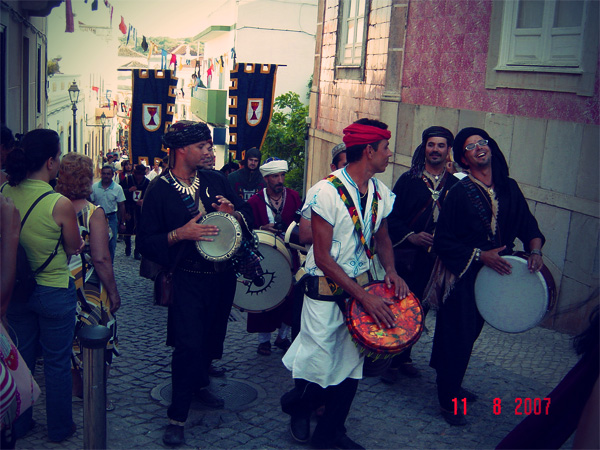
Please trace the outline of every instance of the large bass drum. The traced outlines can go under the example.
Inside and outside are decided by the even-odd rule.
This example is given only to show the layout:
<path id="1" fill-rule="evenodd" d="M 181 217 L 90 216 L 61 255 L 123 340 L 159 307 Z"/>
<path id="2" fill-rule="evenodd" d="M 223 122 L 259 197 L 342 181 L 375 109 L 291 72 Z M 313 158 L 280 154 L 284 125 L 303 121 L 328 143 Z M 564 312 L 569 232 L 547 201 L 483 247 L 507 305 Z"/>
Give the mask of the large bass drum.
<path id="1" fill-rule="evenodd" d="M 213 225 L 218 227 L 220 231 L 218 235 L 212 237 L 212 241 L 206 241 L 202 240 L 196 242 L 196 247 L 198 251 L 206 260 L 218 262 L 228 260 L 233 257 L 238 250 L 242 242 L 242 230 L 240 224 L 234 216 L 223 212 L 213 212 L 206 215 L 200 220 L 199 224 L 204 225 Z"/>
<path id="2" fill-rule="evenodd" d="M 290 252 L 286 247 L 284 241 L 272 233 L 264 230 L 258 230 L 254 232 L 258 238 L 258 251 L 263 257 L 260 263 L 264 273 L 261 277 L 250 280 L 242 276 L 238 277 L 235 297 L 233 305 L 242 311 L 257 313 L 268 311 L 280 305 L 289 293 L 292 287 L 292 260 Z"/>
<path id="3" fill-rule="evenodd" d="M 474 286 L 476 305 L 481 315 L 488 324 L 501 331 L 512 333 L 527 331 L 540 323 L 554 304 L 556 291 L 554 281 L 545 264 L 539 272 L 531 273 L 527 267 L 527 259 L 524 253 L 519 252 L 513 255 L 501 256 L 512 265 L 511 275 L 501 275 L 485 265 L 478 273 Z"/>

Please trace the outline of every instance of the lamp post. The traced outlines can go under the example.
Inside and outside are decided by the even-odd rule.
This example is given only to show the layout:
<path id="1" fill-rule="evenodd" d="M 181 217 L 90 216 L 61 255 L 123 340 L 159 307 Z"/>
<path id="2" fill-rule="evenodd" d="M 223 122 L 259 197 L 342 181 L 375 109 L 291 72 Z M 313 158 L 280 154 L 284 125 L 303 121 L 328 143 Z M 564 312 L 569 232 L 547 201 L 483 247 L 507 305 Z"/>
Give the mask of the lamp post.
<path id="1" fill-rule="evenodd" d="M 68 91 L 71 103 L 72 103 L 73 119 L 73 152 L 77 152 L 76 115 L 77 109 L 76 104 L 77 104 L 80 91 L 75 81 L 73 81 L 73 84 L 69 87 Z"/>
<path id="2" fill-rule="evenodd" d="M 104 112 L 101 113 L 100 119 L 102 130 L 102 152 L 104 156 L 105 154 L 105 144 L 104 129 L 106 125 L 107 119 L 107 118 Z"/>

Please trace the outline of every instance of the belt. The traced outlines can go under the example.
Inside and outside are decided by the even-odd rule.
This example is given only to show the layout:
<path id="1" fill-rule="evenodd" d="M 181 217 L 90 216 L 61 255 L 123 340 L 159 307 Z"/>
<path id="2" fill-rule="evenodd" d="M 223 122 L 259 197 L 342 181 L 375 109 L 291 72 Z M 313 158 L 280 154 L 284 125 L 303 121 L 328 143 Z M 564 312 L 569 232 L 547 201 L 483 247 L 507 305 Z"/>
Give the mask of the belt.
<path id="1" fill-rule="evenodd" d="M 328 277 L 324 276 L 306 276 L 304 279 L 304 292 L 312 299 L 324 301 L 338 301 L 349 297 L 348 293 L 343 290 L 335 281 Z M 368 283 L 370 280 L 369 272 L 368 271 L 355 278 L 350 278 L 362 286 Z"/>
<path id="2" fill-rule="evenodd" d="M 105 214 L 107 217 L 117 214 L 116 210 L 115 212 L 113 212 Z"/>

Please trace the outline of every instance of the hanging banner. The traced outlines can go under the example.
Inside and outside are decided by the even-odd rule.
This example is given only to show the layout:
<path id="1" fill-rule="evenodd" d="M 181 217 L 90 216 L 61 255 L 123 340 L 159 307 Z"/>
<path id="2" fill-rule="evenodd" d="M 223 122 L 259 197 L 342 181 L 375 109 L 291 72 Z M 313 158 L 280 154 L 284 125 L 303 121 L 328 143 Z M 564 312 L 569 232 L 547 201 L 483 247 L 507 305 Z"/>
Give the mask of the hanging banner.
<path id="1" fill-rule="evenodd" d="M 156 157 L 162 160 L 166 155 L 166 150 L 162 144 L 162 137 L 172 122 L 175 109 L 176 89 L 178 80 L 171 70 L 158 70 L 138 69 L 132 71 L 133 94 L 130 121 L 131 127 L 129 135 L 129 159 L 138 165 L 142 161 L 154 161 Z"/>
<path id="2" fill-rule="evenodd" d="M 261 148 L 267 133 L 273 109 L 277 64 L 264 64 L 236 63 L 230 74 L 229 101 L 229 151 L 236 151 L 236 159 L 243 159 L 242 153 L 253 147 Z"/>

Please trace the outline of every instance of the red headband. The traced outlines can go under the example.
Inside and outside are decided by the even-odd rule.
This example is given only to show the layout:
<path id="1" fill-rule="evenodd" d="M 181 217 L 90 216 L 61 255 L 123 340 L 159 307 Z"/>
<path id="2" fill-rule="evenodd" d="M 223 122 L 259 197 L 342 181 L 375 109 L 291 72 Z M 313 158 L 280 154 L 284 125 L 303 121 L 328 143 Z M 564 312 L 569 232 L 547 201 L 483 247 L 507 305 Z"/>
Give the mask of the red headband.
<path id="1" fill-rule="evenodd" d="M 391 136 L 391 131 L 372 126 L 353 123 L 342 131 L 344 134 L 343 141 L 347 148 L 355 145 L 370 144 L 385 139 L 389 140 Z"/>

